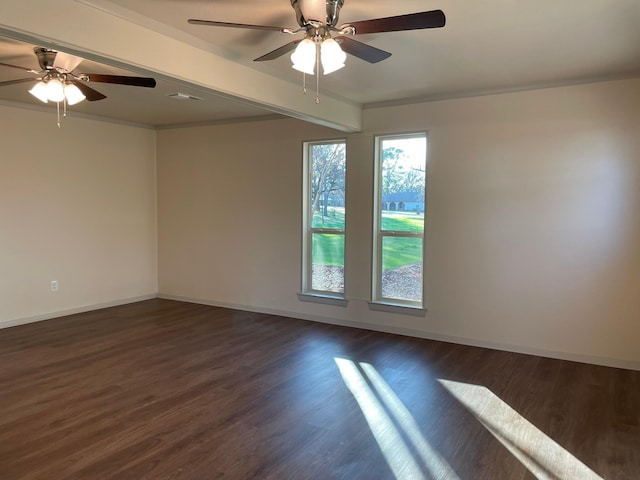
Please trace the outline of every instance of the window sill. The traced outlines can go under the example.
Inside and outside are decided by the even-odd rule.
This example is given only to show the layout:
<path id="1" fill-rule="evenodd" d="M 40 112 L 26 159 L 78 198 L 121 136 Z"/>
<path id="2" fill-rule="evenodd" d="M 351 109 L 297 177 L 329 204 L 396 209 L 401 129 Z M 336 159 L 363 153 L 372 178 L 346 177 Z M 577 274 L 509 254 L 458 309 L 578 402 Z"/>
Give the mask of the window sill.
<path id="1" fill-rule="evenodd" d="M 419 307 L 415 307 L 411 306 L 377 302 L 368 302 L 369 308 L 370 310 L 383 312 L 390 313 L 408 315 L 420 317 L 426 317 L 427 309 Z"/>
<path id="2" fill-rule="evenodd" d="M 345 307 L 348 305 L 348 300 L 342 297 L 309 293 L 298 293 L 297 295 L 299 301 L 306 302 Z"/>

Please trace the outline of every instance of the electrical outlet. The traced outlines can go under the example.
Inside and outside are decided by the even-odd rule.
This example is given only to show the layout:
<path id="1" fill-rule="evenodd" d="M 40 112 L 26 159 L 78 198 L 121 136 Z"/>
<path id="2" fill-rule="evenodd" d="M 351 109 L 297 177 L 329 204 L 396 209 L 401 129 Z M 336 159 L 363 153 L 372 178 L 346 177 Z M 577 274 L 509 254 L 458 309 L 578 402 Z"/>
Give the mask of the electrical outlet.
<path id="1" fill-rule="evenodd" d="M 51 283 L 51 291 L 53 292 L 57 292 L 59 287 L 58 285 L 58 281 L 56 280 L 52 280 Z"/>

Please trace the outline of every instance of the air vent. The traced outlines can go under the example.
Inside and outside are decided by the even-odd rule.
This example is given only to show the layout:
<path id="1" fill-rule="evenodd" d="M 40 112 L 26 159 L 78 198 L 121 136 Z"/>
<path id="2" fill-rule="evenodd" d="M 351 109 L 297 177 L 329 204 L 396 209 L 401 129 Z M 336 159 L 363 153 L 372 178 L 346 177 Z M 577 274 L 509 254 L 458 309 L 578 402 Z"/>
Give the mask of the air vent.
<path id="1" fill-rule="evenodd" d="M 178 100 L 202 100 L 201 98 L 188 94 L 178 92 L 169 94 L 167 96 Z"/>

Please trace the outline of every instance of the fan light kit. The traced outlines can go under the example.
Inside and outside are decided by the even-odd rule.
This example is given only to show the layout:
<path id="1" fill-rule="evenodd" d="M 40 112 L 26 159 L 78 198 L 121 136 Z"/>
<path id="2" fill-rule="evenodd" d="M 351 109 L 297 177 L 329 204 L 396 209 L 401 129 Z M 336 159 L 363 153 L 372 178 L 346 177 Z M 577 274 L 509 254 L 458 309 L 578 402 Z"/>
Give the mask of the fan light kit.
<path id="1" fill-rule="evenodd" d="M 66 80 L 66 75 L 59 74 L 55 76 L 50 75 L 44 78 L 28 91 L 29 93 L 44 103 L 48 103 L 49 101 L 58 103 L 63 102 L 68 105 L 74 105 L 86 99 L 85 95 L 81 92 L 79 88 Z"/>
<path id="2" fill-rule="evenodd" d="M 313 75 L 318 57 L 317 53 L 318 47 L 320 50 L 320 57 L 324 75 L 337 71 L 345 66 L 346 54 L 335 40 L 329 37 L 323 40 L 320 38 L 312 40 L 307 37 L 299 43 L 291 57 L 293 68 L 306 74 Z"/>
<path id="3" fill-rule="evenodd" d="M 37 75 L 37 78 L 29 78 L 0 82 L 0 86 L 37 81 L 37 82 L 28 92 L 44 103 L 56 102 L 58 117 L 57 127 L 60 127 L 60 104 L 63 104 L 63 116 L 66 116 L 66 105 L 74 105 L 83 101 L 98 101 L 107 97 L 87 85 L 88 82 L 96 82 L 127 85 L 152 88 L 156 86 L 156 81 L 152 78 L 115 75 L 80 73 L 74 73 L 73 70 L 82 62 L 82 58 L 42 47 L 35 47 L 34 51 L 41 70 L 36 70 L 0 62 L 0 66 L 13 68 Z"/>
<path id="4" fill-rule="evenodd" d="M 379 62 L 389 57 L 390 53 L 355 40 L 351 37 L 356 35 L 436 28 L 444 27 L 446 22 L 445 14 L 440 10 L 435 10 L 348 23 L 337 27 L 339 14 L 345 0 L 291 0 L 299 28 L 293 29 L 275 26 L 244 24 L 207 20 L 189 19 L 187 23 L 199 25 L 264 30 L 290 34 L 305 33 L 305 37 L 288 43 L 254 60 L 259 61 L 273 60 L 293 51 L 291 57 L 293 68 L 307 75 L 316 75 L 316 103 L 319 103 L 318 93 L 319 71 L 321 62 L 324 75 L 337 71 L 345 66 L 346 54 L 352 55 L 372 64 Z M 332 32 L 338 36 L 332 37 Z"/>

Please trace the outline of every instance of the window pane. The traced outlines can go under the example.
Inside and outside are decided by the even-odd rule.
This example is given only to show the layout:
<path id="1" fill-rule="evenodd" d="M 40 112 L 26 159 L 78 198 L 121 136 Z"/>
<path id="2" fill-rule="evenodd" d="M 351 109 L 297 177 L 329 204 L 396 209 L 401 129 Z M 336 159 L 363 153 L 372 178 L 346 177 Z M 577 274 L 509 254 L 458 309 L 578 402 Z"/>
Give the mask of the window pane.
<path id="1" fill-rule="evenodd" d="M 331 292 L 344 293 L 344 234 L 312 234 L 312 275 L 311 286 L 312 290 L 327 291 Z"/>
<path id="2" fill-rule="evenodd" d="M 426 137 L 417 137 L 415 138 L 390 138 L 381 140 L 381 203 L 380 207 L 381 215 L 381 230 L 410 231 L 423 231 L 424 227 L 426 152 Z"/>
<path id="3" fill-rule="evenodd" d="M 422 302 L 422 278 L 423 250 L 421 238 L 407 237 L 382 237 L 382 266 L 381 293 L 384 298 L 418 302 Z"/>
<path id="4" fill-rule="evenodd" d="M 344 209 L 345 205 L 345 143 L 316 144 L 311 146 L 311 196 L 310 200 L 311 224 L 312 228 L 329 228 L 344 229 L 345 225 Z"/>

